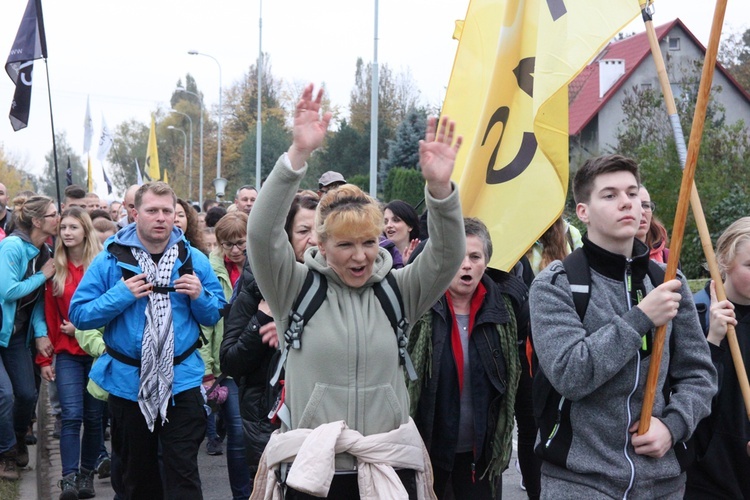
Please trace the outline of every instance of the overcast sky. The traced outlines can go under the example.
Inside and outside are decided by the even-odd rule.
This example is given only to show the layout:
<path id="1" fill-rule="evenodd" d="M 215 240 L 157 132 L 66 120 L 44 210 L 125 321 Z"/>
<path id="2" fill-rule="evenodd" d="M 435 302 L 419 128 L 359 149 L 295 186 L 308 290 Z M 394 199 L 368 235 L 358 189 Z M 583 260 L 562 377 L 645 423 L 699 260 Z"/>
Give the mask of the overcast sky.
<path id="1" fill-rule="evenodd" d="M 218 104 L 219 71 L 215 62 L 208 57 L 187 55 L 188 49 L 208 53 L 221 63 L 223 89 L 240 79 L 258 57 L 259 1 L 238 0 L 211 2 L 192 0 L 133 0 L 125 1 L 93 0 L 43 1 L 49 55 L 48 64 L 56 132 L 66 132 L 70 145 L 83 155 L 83 124 L 87 95 L 90 99 L 97 144 L 103 114 L 110 128 L 131 117 L 148 125 L 150 114 L 159 106 L 166 107 L 177 80 L 192 73 L 208 107 Z M 353 85 L 356 59 L 361 56 L 367 64 L 373 59 L 374 1 L 353 0 L 266 0 L 263 4 L 262 52 L 269 54 L 274 76 L 290 81 L 325 83 L 333 103 L 346 108 Z M 469 0 L 380 0 L 378 61 L 398 72 L 410 70 L 426 104 L 438 105 L 443 99 L 458 42 L 451 39 L 455 21 L 464 17 Z M 7 117 L 14 89 L 4 70 L 0 76 L 0 142 L 7 153 L 37 174 L 43 170 L 44 156 L 52 147 L 45 65 L 41 60 L 35 62 L 31 115 L 28 128 L 14 133 Z M 706 45 L 715 3 L 695 0 L 657 0 L 654 21 L 658 26 L 679 16 L 690 30 Z M 27 0 L 4 0 L 0 5 L 0 57 L 4 63 L 16 34 Z M 735 0 L 728 3 L 724 32 L 743 30 L 750 21 L 750 4 L 746 1 Z M 625 31 L 642 31 L 642 22 L 638 18 Z"/>

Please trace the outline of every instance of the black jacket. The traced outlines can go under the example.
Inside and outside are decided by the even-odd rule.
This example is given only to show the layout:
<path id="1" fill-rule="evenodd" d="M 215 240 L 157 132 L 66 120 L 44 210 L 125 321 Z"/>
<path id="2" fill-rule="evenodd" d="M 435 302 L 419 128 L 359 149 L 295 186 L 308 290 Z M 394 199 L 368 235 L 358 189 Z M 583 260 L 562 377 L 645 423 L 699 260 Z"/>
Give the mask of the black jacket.
<path id="1" fill-rule="evenodd" d="M 750 458 L 747 453 L 747 444 L 750 440 L 750 423 L 746 415 L 738 379 L 726 337 L 719 346 L 709 343 L 713 362 L 718 371 L 719 391 L 713 398 L 711 415 L 700 422 L 693 436 L 696 452 L 696 461 L 687 471 L 687 486 L 685 499 L 707 498 L 737 499 L 750 498 Z M 750 313 L 747 306 L 739 306 L 735 304 L 738 323 L 735 329 L 739 346 L 746 368 L 750 363 Z M 708 286 L 696 295 L 696 303 L 710 304 Z M 702 323 L 707 334 L 709 314 L 707 310 L 699 308 L 699 314 L 703 312 Z"/>
<path id="2" fill-rule="evenodd" d="M 240 394 L 240 413 L 242 418 L 248 464 L 252 466 L 256 466 L 272 432 L 275 428 L 268 419 L 269 403 L 268 366 L 276 350 L 263 343 L 259 331 L 262 325 L 271 321 L 271 318 L 258 310 L 258 306 L 263 299 L 246 260 L 241 279 L 241 287 L 225 321 L 224 337 L 220 349 L 220 364 L 222 372 L 234 378 L 238 383 Z"/>
<path id="3" fill-rule="evenodd" d="M 469 343 L 469 355 L 471 372 L 474 425 L 474 446 L 477 469 L 483 471 L 490 459 L 492 452 L 490 442 L 494 435 L 499 409 L 506 392 L 506 365 L 500 347 L 496 324 L 507 324 L 511 319 L 500 294 L 505 293 L 512 296 L 518 329 L 523 330 L 525 338 L 528 319 L 527 293 L 525 285 L 518 279 L 503 272 L 503 283 L 498 284 L 485 274 L 481 281 L 487 291 L 484 301 L 477 313 Z M 434 465 L 444 470 L 452 470 L 457 443 L 460 414 L 460 400 L 457 371 L 451 348 L 451 328 L 453 320 L 444 295 L 432 308 L 432 376 L 424 382 L 415 417 L 415 421 L 421 433 Z M 515 352 L 507 354 L 516 356 Z"/>

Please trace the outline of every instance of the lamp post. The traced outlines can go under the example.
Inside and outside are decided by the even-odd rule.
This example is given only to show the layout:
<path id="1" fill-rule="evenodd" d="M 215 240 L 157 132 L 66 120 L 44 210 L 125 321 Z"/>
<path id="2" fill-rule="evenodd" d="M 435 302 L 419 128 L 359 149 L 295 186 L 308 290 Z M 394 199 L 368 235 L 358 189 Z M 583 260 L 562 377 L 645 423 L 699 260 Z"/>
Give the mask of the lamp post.
<path id="1" fill-rule="evenodd" d="M 189 121 L 190 126 L 189 153 L 189 176 L 188 199 L 192 201 L 192 186 L 193 158 L 193 127 L 192 118 L 188 114 L 174 109 L 170 109 L 169 111 L 175 113 L 180 114 L 186 117 Z"/>
<path id="2" fill-rule="evenodd" d="M 214 187 L 218 188 L 223 185 L 226 186 L 226 180 L 220 183 L 221 175 L 221 150 L 222 128 L 222 117 L 223 113 L 222 106 L 222 70 L 219 61 L 213 56 L 194 50 L 190 50 L 187 54 L 194 55 L 201 55 L 210 58 L 217 64 L 219 71 L 219 104 L 218 127 L 217 156 L 217 171 L 216 178 L 214 181 Z M 216 194 L 217 198 L 221 198 L 224 194 L 222 188 L 220 196 L 218 189 L 217 189 Z"/>
<path id="3" fill-rule="evenodd" d="M 259 13 L 259 50 L 257 68 L 257 113 L 256 136 L 256 191 L 259 192 L 261 188 L 261 156 L 262 134 L 261 109 L 262 68 L 263 55 L 262 52 L 262 0 L 260 0 Z"/>
<path id="4" fill-rule="evenodd" d="M 181 132 L 184 138 L 184 147 L 183 162 L 184 172 L 187 168 L 187 135 L 183 129 L 170 125 L 166 128 L 170 130 L 175 130 Z M 189 195 L 188 198 L 189 200 Z"/>
<path id="5" fill-rule="evenodd" d="M 182 87 L 176 87 L 177 91 L 193 95 L 198 99 L 200 108 L 200 125 L 199 166 L 199 203 L 202 210 L 203 204 L 203 113 L 203 100 L 201 96 Z M 190 182 L 192 187 L 192 171 L 191 174 L 191 178 Z"/>

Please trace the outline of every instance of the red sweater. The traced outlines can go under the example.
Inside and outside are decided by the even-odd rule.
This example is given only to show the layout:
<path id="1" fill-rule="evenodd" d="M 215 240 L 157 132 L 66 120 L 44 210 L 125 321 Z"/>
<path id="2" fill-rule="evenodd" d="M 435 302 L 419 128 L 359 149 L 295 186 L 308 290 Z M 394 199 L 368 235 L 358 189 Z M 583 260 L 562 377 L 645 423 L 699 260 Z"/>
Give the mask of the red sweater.
<path id="1" fill-rule="evenodd" d="M 64 334 L 60 329 L 63 319 L 69 321 L 68 314 L 70 303 L 73 295 L 84 274 L 83 266 L 78 267 L 68 262 L 68 278 L 62 296 L 53 296 L 53 285 L 52 280 L 48 280 L 45 285 L 45 315 L 48 331 L 48 335 L 56 353 L 66 352 L 75 355 L 88 355 L 80 347 L 75 337 Z M 35 362 L 40 366 L 49 366 L 52 362 L 52 358 L 43 356 L 37 353 Z"/>

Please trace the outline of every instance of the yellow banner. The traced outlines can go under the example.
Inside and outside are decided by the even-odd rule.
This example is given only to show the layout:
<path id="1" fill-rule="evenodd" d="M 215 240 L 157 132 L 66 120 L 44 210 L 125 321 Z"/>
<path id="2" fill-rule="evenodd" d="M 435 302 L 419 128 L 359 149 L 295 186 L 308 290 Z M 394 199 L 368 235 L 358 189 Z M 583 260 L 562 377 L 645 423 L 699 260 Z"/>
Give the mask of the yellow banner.
<path id="1" fill-rule="evenodd" d="M 639 13 L 638 0 L 612 0 L 604 2 L 581 0 L 471 0 L 465 20 L 457 23 L 455 38 L 460 40 L 442 112 L 457 122 L 457 132 L 466 139 L 457 159 L 453 179 L 458 183 L 464 214 L 482 219 L 490 230 L 495 248 L 490 266 L 508 271 L 562 212 L 568 188 L 568 84 L 618 31 Z"/>
<path id="2" fill-rule="evenodd" d="M 146 173 L 153 182 L 161 179 L 157 146 L 154 115 L 152 115 L 147 149 L 146 164 Z"/>

